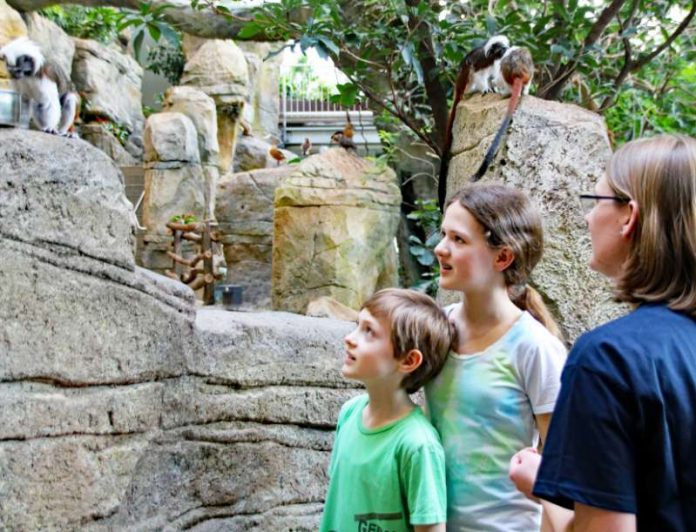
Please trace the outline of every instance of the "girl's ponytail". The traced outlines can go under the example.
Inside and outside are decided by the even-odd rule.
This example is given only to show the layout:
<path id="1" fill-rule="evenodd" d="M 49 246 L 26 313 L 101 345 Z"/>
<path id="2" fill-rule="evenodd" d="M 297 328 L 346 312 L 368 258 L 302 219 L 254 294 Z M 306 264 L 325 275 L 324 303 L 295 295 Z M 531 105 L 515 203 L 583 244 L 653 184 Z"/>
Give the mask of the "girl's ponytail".
<path id="1" fill-rule="evenodd" d="M 539 292 L 527 284 L 522 285 L 508 286 L 508 293 L 513 303 L 519 308 L 527 311 L 553 334 L 564 342 L 562 331 L 544 302 Z"/>

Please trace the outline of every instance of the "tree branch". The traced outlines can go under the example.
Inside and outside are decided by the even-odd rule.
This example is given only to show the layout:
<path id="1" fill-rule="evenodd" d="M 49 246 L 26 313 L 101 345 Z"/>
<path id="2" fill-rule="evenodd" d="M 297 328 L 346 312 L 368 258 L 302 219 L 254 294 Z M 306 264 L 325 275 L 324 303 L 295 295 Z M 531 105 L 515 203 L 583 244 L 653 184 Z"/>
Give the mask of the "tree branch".
<path id="1" fill-rule="evenodd" d="M 626 0 L 612 0 L 611 4 L 604 9 L 596 21 L 590 29 L 583 43 L 572 59 L 568 62 L 560 66 L 549 82 L 538 91 L 537 95 L 542 98 L 554 100 L 558 98 L 563 88 L 577 68 L 580 58 L 588 47 L 593 45 L 600 37 L 610 22 L 613 17 L 615 17 Z"/>
<path id="2" fill-rule="evenodd" d="M 200 10 L 192 9 L 189 0 L 150 0 L 153 8 L 166 3 L 173 6 L 163 11 L 162 17 L 165 21 L 182 31 L 198 37 L 220 39 L 235 38 L 245 25 L 244 20 L 253 19 L 252 8 L 231 8 L 229 16 L 220 14 L 212 8 L 208 8 Z M 54 5 L 64 5 L 77 4 L 90 7 L 105 6 L 138 10 L 142 0 L 8 0 L 8 4 L 15 9 L 22 12 L 30 12 Z M 296 24 L 304 24 L 309 16 L 309 10 L 305 8 L 299 8 L 289 13 L 289 22 Z M 263 31 L 253 36 L 253 41 L 273 41 L 272 36 L 266 35 Z"/>
<path id="3" fill-rule="evenodd" d="M 433 127 L 432 136 L 435 145 L 444 145 L 444 141 L 449 111 L 448 107 L 446 90 L 438 74 L 440 70 L 436 58 L 430 45 L 431 35 L 423 25 L 420 20 L 414 19 L 411 12 L 415 12 L 420 0 L 405 0 L 409 10 L 408 26 L 413 33 L 418 43 L 417 50 L 417 55 L 423 71 L 425 92 L 432 111 L 433 119 Z"/>
<path id="4" fill-rule="evenodd" d="M 631 72 L 635 72 L 651 61 L 661 53 L 674 42 L 675 39 L 684 31 L 685 31 L 689 24 L 696 14 L 696 0 L 692 0 L 692 7 L 688 14 L 672 34 L 659 46 L 652 52 L 642 55 L 632 64 Z"/>

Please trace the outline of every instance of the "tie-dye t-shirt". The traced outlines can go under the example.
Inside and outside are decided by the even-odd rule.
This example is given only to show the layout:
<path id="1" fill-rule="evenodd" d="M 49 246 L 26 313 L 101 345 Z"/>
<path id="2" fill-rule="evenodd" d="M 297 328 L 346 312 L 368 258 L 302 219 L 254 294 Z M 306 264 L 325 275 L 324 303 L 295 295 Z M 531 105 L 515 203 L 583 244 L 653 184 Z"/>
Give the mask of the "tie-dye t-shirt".
<path id="1" fill-rule="evenodd" d="M 441 372 L 426 387 L 427 406 L 432 421 L 441 436 L 446 458 L 447 493 L 448 505 L 447 530 L 452 531 L 496 531 L 507 532 L 539 530 L 541 511 L 540 506 L 519 493 L 508 477 L 509 462 L 513 454 L 525 447 L 536 445 L 538 438 L 533 415 L 552 412 L 560 385 L 560 376 L 567 352 L 562 343 L 528 313 L 524 312 L 504 336 L 480 353 L 461 355 L 451 352 Z"/>

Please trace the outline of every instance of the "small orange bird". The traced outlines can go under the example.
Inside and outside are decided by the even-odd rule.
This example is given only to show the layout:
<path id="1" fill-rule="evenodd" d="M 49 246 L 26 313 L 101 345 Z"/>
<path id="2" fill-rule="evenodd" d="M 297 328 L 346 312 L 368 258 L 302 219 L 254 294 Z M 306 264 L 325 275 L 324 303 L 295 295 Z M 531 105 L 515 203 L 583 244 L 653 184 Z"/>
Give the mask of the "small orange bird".
<path id="1" fill-rule="evenodd" d="M 286 158 L 282 151 L 275 146 L 271 146 L 268 150 L 268 152 L 269 156 L 273 158 L 277 162 L 277 166 L 279 166 Z"/>
<path id="2" fill-rule="evenodd" d="M 354 134 L 354 130 L 352 124 L 349 120 L 343 130 L 343 134 L 344 138 L 349 139 L 352 141 Z"/>

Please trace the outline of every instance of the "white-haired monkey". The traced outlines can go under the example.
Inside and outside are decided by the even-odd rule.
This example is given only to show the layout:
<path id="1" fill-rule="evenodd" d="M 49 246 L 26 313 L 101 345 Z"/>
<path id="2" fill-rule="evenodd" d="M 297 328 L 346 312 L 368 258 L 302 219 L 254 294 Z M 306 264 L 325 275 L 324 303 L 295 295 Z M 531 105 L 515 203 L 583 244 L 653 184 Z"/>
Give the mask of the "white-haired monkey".
<path id="1" fill-rule="evenodd" d="M 40 130 L 48 133 L 72 136 L 72 126 L 79 110 L 80 99 L 67 76 L 58 65 L 52 64 L 46 60 L 38 45 L 26 37 L 21 37 L 12 41 L 0 49 L 0 59 L 4 60 L 11 78 L 16 89 L 22 96 L 30 101 L 31 116 L 35 124 Z"/>
<path id="2" fill-rule="evenodd" d="M 510 46 L 509 40 L 505 36 L 499 35 L 489 39 L 484 45 L 474 49 L 466 55 L 461 64 L 454 88 L 454 100 L 450 112 L 442 150 L 439 181 L 438 186 L 438 198 L 440 209 L 444 210 L 448 169 L 451 156 L 450 152 L 452 144 L 452 132 L 458 104 L 464 95 L 475 92 L 487 93 L 496 91 L 497 87 L 491 81 L 498 76 L 499 64 L 501 59 Z"/>

